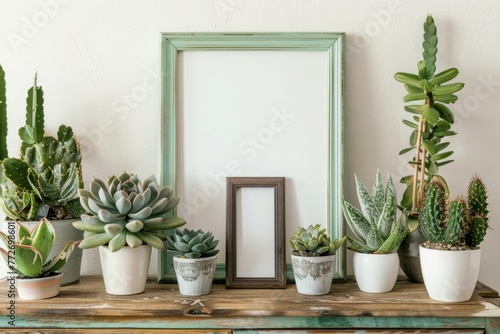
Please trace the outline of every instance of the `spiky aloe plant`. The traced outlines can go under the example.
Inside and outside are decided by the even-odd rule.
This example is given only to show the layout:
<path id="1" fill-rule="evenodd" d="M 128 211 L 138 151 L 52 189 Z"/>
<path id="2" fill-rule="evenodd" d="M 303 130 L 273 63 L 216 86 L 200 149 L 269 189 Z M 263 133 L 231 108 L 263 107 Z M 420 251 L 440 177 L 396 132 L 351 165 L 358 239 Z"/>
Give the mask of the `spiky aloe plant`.
<path id="1" fill-rule="evenodd" d="M 118 176 L 113 175 L 105 182 L 95 177 L 90 183 L 90 190 L 81 189 L 78 191 L 82 205 L 90 214 L 81 214 L 81 220 L 72 224 L 78 229 L 84 231 L 84 239 L 78 246 L 83 249 L 96 247 L 107 244 L 112 252 L 117 251 L 125 246 L 137 247 L 145 243 L 157 249 L 164 249 L 163 241 L 167 237 L 160 231 L 178 228 L 186 223 L 184 219 L 177 217 L 164 218 L 166 214 L 174 210 L 180 200 L 173 197 L 173 186 L 160 187 L 157 183 L 155 176 L 150 176 L 142 182 L 137 175 L 125 172 Z"/>
<path id="2" fill-rule="evenodd" d="M 19 130 L 19 135 L 22 141 L 20 152 L 21 158 L 8 158 L 5 149 L 0 174 L 0 206 L 9 218 L 19 220 L 33 220 L 48 216 L 52 219 L 78 218 L 83 211 L 76 196 L 78 188 L 83 188 L 83 182 L 81 168 L 81 156 L 80 147 L 70 126 L 61 125 L 57 134 L 57 138 L 45 135 L 44 126 L 43 89 L 37 85 L 37 76 L 35 75 L 33 87 L 28 90 L 26 113 L 26 125 Z M 0 108 L 0 118 L 4 119 L 6 127 L 6 111 Z M 0 88 L 0 99 L 5 99 L 1 93 L 2 89 Z M 0 87 L 2 81 L 2 76 L 0 72 Z M 3 133 L 0 129 L 0 137 L 3 137 Z M 2 138 L 2 142 L 6 139 Z"/>
<path id="3" fill-rule="evenodd" d="M 310 257 L 334 255 L 339 247 L 340 248 L 347 238 L 345 236 L 339 240 L 330 241 L 331 240 L 325 229 L 320 229 L 321 225 L 317 224 L 315 225 L 310 225 L 306 228 L 299 226 L 298 229 L 290 239 L 289 244 L 292 250 L 293 255 L 305 257 Z"/>
<path id="4" fill-rule="evenodd" d="M 361 207 L 361 211 L 351 204 L 342 197 L 342 209 L 347 223 L 359 240 L 357 240 L 349 236 L 346 237 L 350 244 L 349 249 L 357 252 L 366 253 L 392 253 L 398 250 L 401 243 L 408 233 L 408 229 L 406 225 L 406 214 L 401 214 L 397 220 L 397 194 L 390 174 L 388 174 L 387 185 L 385 189 L 379 171 L 377 171 L 375 183 L 373 187 L 373 195 L 371 195 L 360 179 L 355 176 L 358 199 Z"/>
<path id="5" fill-rule="evenodd" d="M 411 151 L 415 152 L 414 158 L 408 162 L 414 169 L 413 174 L 403 177 L 401 182 L 407 184 L 407 188 L 402 197 L 401 206 L 407 209 L 412 213 L 417 213 L 419 206 L 418 199 L 423 197 L 424 185 L 437 175 L 440 167 L 453 162 L 449 158 L 454 152 L 450 150 L 446 150 L 449 144 L 445 139 L 456 134 L 451 128 L 454 121 L 454 116 L 447 104 L 456 102 L 458 98 L 455 94 L 464 87 L 464 83 L 448 83 L 458 75 L 459 71 L 455 68 L 448 69 L 436 74 L 436 59 L 438 39 L 436 26 L 430 14 L 424 23 L 423 59 L 417 63 L 418 74 L 414 74 L 399 72 L 395 74 L 395 79 L 403 84 L 408 94 L 402 99 L 405 103 L 424 100 L 422 104 L 411 104 L 405 106 L 405 110 L 414 116 L 409 120 L 405 119 L 403 123 L 412 129 L 409 141 L 409 146 L 398 153 L 402 155 Z"/>
<path id="6" fill-rule="evenodd" d="M 48 257 L 53 247 L 56 236 L 55 231 L 51 223 L 47 220 L 43 218 L 31 231 L 17 221 L 17 231 L 15 240 L 11 239 L 12 235 L 8 235 L 0 231 L 0 238 L 4 247 L 0 247 L 0 252 L 8 268 L 22 277 L 27 277 L 36 278 L 49 276 L 63 267 L 67 262 L 78 241 L 69 241 L 64 245 L 59 254 L 50 259 Z"/>
<path id="7" fill-rule="evenodd" d="M 429 184 L 425 196 L 425 205 L 421 215 L 421 229 L 423 234 L 430 243 L 441 245 L 441 248 L 445 249 L 449 246 L 459 246 L 464 245 L 470 247 L 477 247 L 484 238 L 486 234 L 488 226 L 488 197 L 486 188 L 481 179 L 475 176 L 470 180 L 466 199 L 458 197 L 448 202 L 448 192 L 440 179 L 433 179 Z"/>
<path id="8" fill-rule="evenodd" d="M 214 256 L 220 252 L 216 248 L 219 242 L 218 240 L 215 240 L 214 235 L 210 232 L 205 232 L 201 229 L 193 230 L 185 228 L 184 230 L 177 229 L 174 235 L 170 236 L 167 236 L 167 250 L 171 251 L 180 255 L 181 258 L 201 258 Z"/>

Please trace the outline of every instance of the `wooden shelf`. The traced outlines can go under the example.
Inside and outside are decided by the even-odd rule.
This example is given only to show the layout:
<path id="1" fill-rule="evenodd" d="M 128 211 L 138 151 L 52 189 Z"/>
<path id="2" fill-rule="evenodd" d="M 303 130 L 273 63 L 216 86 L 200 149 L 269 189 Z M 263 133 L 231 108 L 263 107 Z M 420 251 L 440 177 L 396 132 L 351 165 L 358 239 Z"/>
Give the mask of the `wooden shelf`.
<path id="1" fill-rule="evenodd" d="M 322 296 L 305 296 L 297 293 L 294 285 L 290 285 L 285 289 L 226 289 L 224 285 L 214 284 L 210 295 L 195 297 L 181 296 L 176 284 L 159 284 L 152 280 L 147 285 L 145 293 L 129 296 L 115 296 L 106 294 L 102 278 L 84 276 L 79 284 L 62 287 L 59 296 L 51 299 L 34 301 L 15 300 L 15 328 L 7 325 L 8 311 L 6 307 L 1 308 L 2 320 L 0 327 L 13 329 L 28 328 L 56 329 L 61 328 L 132 328 L 155 329 L 182 329 L 209 329 L 232 330 L 243 333 L 252 332 L 251 329 L 272 329 L 283 328 L 303 330 L 307 328 L 325 329 L 332 328 L 397 328 L 442 329 L 459 328 L 471 330 L 487 330 L 493 334 L 496 327 L 500 331 L 500 305 L 497 292 L 482 284 L 478 284 L 474 296 L 470 301 L 461 303 L 443 303 L 429 299 L 423 285 L 400 280 L 391 293 L 371 294 L 361 292 L 354 282 L 334 283 L 329 294 Z M 6 282 L 1 283 L 0 305 L 9 305 Z"/>

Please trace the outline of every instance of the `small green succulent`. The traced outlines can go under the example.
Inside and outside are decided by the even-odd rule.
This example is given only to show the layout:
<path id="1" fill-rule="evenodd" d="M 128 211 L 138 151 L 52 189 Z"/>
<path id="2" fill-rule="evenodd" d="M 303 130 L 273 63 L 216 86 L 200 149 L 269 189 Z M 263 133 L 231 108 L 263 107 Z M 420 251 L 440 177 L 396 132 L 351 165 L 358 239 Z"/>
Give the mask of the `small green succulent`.
<path id="1" fill-rule="evenodd" d="M 409 231 L 405 220 L 407 215 L 403 213 L 397 220 L 397 197 L 395 188 L 390 173 L 388 176 L 386 190 L 379 174 L 378 170 L 372 196 L 359 178 L 355 176 L 358 199 L 361 207 L 361 211 L 351 204 L 342 197 L 342 209 L 347 223 L 359 240 L 357 240 L 349 236 L 347 238 L 351 245 L 349 249 L 362 253 L 391 253 L 396 252 Z"/>
<path id="2" fill-rule="evenodd" d="M 457 197 L 448 203 L 448 191 L 440 179 L 433 179 L 428 186 L 425 195 L 425 205 L 421 214 L 421 229 L 424 236 L 430 243 L 451 246 L 456 246 L 465 245 L 469 247 L 477 247 L 483 240 L 489 226 L 488 209 L 488 197 L 486 188 L 480 177 L 474 176 L 469 183 L 467 194 L 467 199 Z"/>
<path id="3" fill-rule="evenodd" d="M 51 223 L 46 219 L 42 219 L 31 231 L 17 221 L 17 229 L 16 233 L 11 233 L 10 231 L 14 232 L 14 229 L 10 230 L 8 235 L 0 231 L 0 238 L 4 246 L 0 248 L 0 252 L 8 268 L 22 277 L 36 278 L 49 276 L 63 267 L 67 262 L 78 241 L 68 241 L 63 247 L 58 255 L 50 259 L 48 257 L 53 247 L 56 236 L 55 231 Z"/>
<path id="4" fill-rule="evenodd" d="M 339 240 L 330 241 L 330 237 L 326 234 L 326 229 L 320 229 L 321 225 L 319 223 L 315 225 L 310 225 L 306 228 L 298 226 L 298 229 L 290 239 L 289 244 L 292 250 L 292 254 L 297 256 L 308 257 L 323 256 L 334 255 L 336 251 L 345 241 L 346 236 Z"/>
<path id="5" fill-rule="evenodd" d="M 167 249 L 175 253 L 180 253 L 182 258 L 199 258 L 210 257 L 218 254 L 219 250 L 215 249 L 220 241 L 214 239 L 212 232 L 205 232 L 200 229 L 195 231 L 186 228 L 182 230 L 177 229 L 172 236 L 167 236 Z"/>
<path id="6" fill-rule="evenodd" d="M 73 222 L 73 226 L 80 230 L 84 231 L 84 239 L 78 246 L 83 249 L 96 247 L 107 244 L 112 252 L 116 251 L 127 245 L 131 247 L 137 247 L 145 243 L 157 249 L 164 249 L 164 241 L 166 237 L 161 231 L 177 228 L 186 223 L 184 219 L 177 217 L 166 218 L 165 215 L 175 209 L 180 199 L 173 197 L 173 186 L 162 187 L 158 185 L 155 176 L 150 176 L 142 182 L 137 175 L 125 172 L 118 176 L 113 175 L 105 182 L 95 177 L 90 183 L 90 190 L 81 189 L 78 191 L 82 206 L 91 214 L 83 214 L 80 221 Z"/>

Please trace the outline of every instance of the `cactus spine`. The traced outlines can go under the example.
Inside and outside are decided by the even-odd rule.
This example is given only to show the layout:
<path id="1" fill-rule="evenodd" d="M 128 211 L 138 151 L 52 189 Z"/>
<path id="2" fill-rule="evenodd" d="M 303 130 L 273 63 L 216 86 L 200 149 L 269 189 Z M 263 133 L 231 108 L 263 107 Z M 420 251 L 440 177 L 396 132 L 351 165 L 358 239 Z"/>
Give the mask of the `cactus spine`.
<path id="1" fill-rule="evenodd" d="M 421 228 L 424 235 L 430 243 L 435 244 L 457 246 L 463 245 L 472 248 L 477 247 L 484 238 L 488 228 L 487 191 L 482 181 L 477 177 L 473 177 L 470 182 L 468 189 L 467 200 L 458 197 L 448 203 L 448 194 L 445 187 L 440 179 L 434 179 L 429 183 L 425 199 L 425 204 L 422 213 Z"/>

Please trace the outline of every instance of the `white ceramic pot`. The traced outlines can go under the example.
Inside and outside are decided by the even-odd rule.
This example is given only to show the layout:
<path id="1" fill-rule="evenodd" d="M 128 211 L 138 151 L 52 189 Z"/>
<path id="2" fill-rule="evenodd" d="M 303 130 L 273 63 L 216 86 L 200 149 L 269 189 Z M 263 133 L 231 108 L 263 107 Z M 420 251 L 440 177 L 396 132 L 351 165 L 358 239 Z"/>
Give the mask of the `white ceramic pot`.
<path id="1" fill-rule="evenodd" d="M 126 246 L 115 252 L 111 252 L 108 246 L 99 246 L 99 250 L 101 265 L 106 292 L 113 295 L 130 295 L 144 292 L 146 284 L 152 248 L 148 245 L 142 245 L 134 248 Z"/>
<path id="2" fill-rule="evenodd" d="M 59 254 L 60 251 L 66 243 L 68 241 L 79 241 L 83 239 L 83 232 L 73 227 L 72 222 L 77 221 L 77 219 L 69 219 L 65 220 L 49 220 L 55 229 L 56 237 L 54 245 L 49 255 L 49 259 Z M 75 247 L 68 261 L 59 271 L 64 274 L 61 285 L 63 286 L 78 283 L 80 279 L 80 274 L 83 250 L 77 247 Z M 30 229 L 34 228 L 40 221 L 25 221 L 20 223 Z"/>
<path id="3" fill-rule="evenodd" d="M 399 269 L 399 257 L 397 253 L 381 254 L 368 254 L 356 252 L 355 251 L 353 259 L 353 268 L 356 281 L 359 288 L 362 292 L 377 293 L 384 293 L 389 292 L 393 289 L 398 277 Z"/>
<path id="4" fill-rule="evenodd" d="M 174 266 L 180 293 L 184 295 L 193 296 L 205 295 L 210 292 L 216 267 L 217 255 L 210 257 L 193 259 L 174 257 Z"/>
<path id="5" fill-rule="evenodd" d="M 329 293 L 331 288 L 334 270 L 335 255 L 312 257 L 306 257 L 296 256 L 292 254 L 291 257 L 296 286 L 298 292 L 305 295 L 323 295 Z"/>
<path id="6" fill-rule="evenodd" d="M 24 279 L 18 278 L 14 278 L 16 286 L 17 295 L 22 299 L 30 300 L 34 300 L 45 299 L 57 296 L 59 294 L 61 283 L 63 276 L 62 272 L 57 274 L 53 276 L 41 278 L 28 278 Z"/>
<path id="7" fill-rule="evenodd" d="M 420 245 L 420 259 L 424 283 L 430 298 L 438 301 L 449 302 L 460 302 L 470 300 L 477 282 L 480 267 L 481 253 L 481 249 L 457 251 L 429 249 Z"/>

